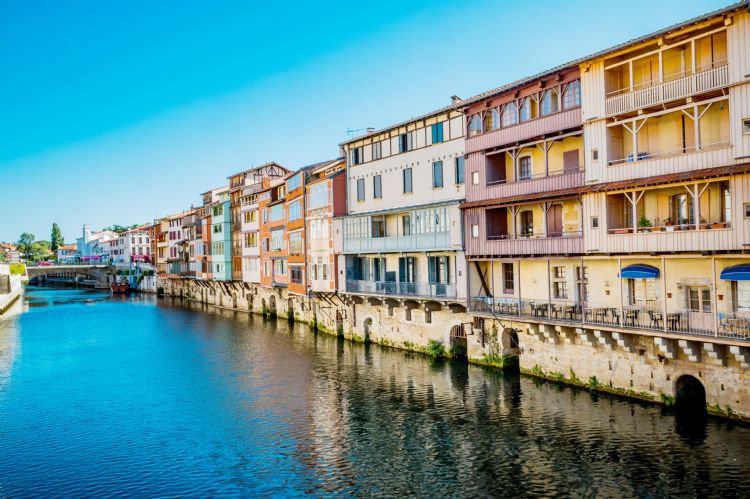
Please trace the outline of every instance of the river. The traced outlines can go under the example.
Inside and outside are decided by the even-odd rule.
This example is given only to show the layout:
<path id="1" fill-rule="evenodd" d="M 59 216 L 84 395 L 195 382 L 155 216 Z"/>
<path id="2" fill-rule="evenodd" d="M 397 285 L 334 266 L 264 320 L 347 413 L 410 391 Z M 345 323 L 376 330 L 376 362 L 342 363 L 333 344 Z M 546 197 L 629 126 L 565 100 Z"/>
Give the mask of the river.
<path id="1" fill-rule="evenodd" d="M 22 314 L 0 319 L 0 497 L 107 496 L 282 496 L 295 495 L 468 497 L 485 496 L 750 496 L 750 427 L 713 418 L 687 426 L 662 408 L 454 361 L 434 361 L 422 355 L 371 345 L 354 344 L 310 330 L 307 326 L 148 296 L 114 298 L 100 292 L 27 288 Z"/>

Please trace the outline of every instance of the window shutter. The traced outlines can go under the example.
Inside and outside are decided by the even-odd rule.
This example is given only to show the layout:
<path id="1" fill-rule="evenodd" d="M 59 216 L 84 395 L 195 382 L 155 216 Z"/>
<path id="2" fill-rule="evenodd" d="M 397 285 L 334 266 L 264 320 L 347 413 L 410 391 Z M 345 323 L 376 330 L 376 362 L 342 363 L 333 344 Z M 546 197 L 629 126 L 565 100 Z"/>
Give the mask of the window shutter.
<path id="1" fill-rule="evenodd" d="M 437 265 L 436 257 L 428 257 L 429 280 L 429 283 L 435 283 L 436 281 L 436 263 Z"/>
<path id="2" fill-rule="evenodd" d="M 399 282 L 404 282 L 406 281 L 405 277 L 406 269 L 406 261 L 404 257 L 399 257 Z"/>

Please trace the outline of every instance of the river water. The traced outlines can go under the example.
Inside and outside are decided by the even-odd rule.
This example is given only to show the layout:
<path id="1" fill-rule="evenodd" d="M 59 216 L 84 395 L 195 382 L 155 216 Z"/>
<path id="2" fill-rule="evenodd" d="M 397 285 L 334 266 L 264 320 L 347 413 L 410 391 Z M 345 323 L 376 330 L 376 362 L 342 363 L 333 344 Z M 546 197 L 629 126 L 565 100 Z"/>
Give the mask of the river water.
<path id="1" fill-rule="evenodd" d="M 337 495 L 342 496 L 611 496 L 750 496 L 750 427 L 715 419 L 688 426 L 657 407 L 456 362 L 430 360 L 424 356 L 376 346 L 354 344 L 312 331 L 304 326 L 148 296 L 113 298 L 98 292 L 28 288 L 23 313 L 0 320 L 0 497 L 104 496 L 127 495 L 140 497 Z"/>

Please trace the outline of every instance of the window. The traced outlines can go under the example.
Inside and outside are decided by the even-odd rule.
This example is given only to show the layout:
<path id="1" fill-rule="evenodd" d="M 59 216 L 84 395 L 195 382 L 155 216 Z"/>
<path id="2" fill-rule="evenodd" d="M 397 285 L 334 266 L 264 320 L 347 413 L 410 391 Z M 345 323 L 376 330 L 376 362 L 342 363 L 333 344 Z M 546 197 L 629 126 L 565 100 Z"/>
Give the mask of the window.
<path id="1" fill-rule="evenodd" d="M 289 204 L 288 209 L 288 216 L 289 221 L 297 220 L 301 218 L 301 204 L 300 200 L 296 200 Z"/>
<path id="2" fill-rule="evenodd" d="M 284 229 L 271 230 L 271 251 L 278 251 L 284 248 Z"/>
<path id="3" fill-rule="evenodd" d="M 351 150 L 351 162 L 354 166 L 355 165 L 362 163 L 363 157 L 362 151 L 362 147 L 358 147 Z"/>
<path id="4" fill-rule="evenodd" d="M 213 207 L 213 216 L 222 216 L 223 214 L 223 206 L 221 205 L 217 205 Z"/>
<path id="5" fill-rule="evenodd" d="M 731 213 L 731 199 L 730 186 L 729 181 L 725 181 L 721 183 L 722 196 L 721 194 L 722 206 L 723 222 L 731 222 L 732 218 Z"/>
<path id="6" fill-rule="evenodd" d="M 552 268 L 552 277 L 553 297 L 556 299 L 568 299 L 567 284 L 565 278 L 565 267 L 560 266 L 556 266 Z"/>
<path id="7" fill-rule="evenodd" d="M 410 221 L 410 217 L 409 215 L 405 215 L 403 216 L 402 217 L 402 232 L 404 236 L 412 235 L 410 234 L 412 233 Z"/>
<path id="8" fill-rule="evenodd" d="M 531 162 L 531 156 L 525 156 L 520 158 L 519 159 L 519 169 L 518 176 L 519 180 L 530 179 L 532 175 Z"/>
<path id="9" fill-rule="evenodd" d="M 273 222 L 282 220 L 284 215 L 283 204 L 280 203 L 275 205 L 270 208 L 270 221 Z"/>
<path id="10" fill-rule="evenodd" d="M 412 319 L 412 310 L 410 307 L 406 307 L 405 310 L 405 320 L 407 321 L 411 321 Z"/>
<path id="11" fill-rule="evenodd" d="M 562 101 L 562 105 L 563 109 L 568 109 L 573 107 L 580 106 L 581 100 L 581 94 L 580 81 L 576 80 L 567 84 L 563 93 Z"/>
<path id="12" fill-rule="evenodd" d="M 376 238 L 385 237 L 385 224 L 384 220 L 371 220 L 371 237 Z"/>
<path id="13" fill-rule="evenodd" d="M 318 182 L 320 183 L 313 184 L 310 188 L 309 201 L 308 208 L 311 209 L 319 208 L 327 205 L 329 195 L 328 186 L 326 182 Z"/>
<path id="14" fill-rule="evenodd" d="M 514 285 L 514 272 L 512 263 L 503 263 L 502 265 L 504 293 L 509 294 L 514 293 L 515 286 Z"/>
<path id="15" fill-rule="evenodd" d="M 435 144 L 443 142 L 443 122 L 431 125 L 432 140 L 432 144 Z"/>
<path id="16" fill-rule="evenodd" d="M 711 313 L 712 310 L 711 295 L 710 291 L 708 287 L 688 287 L 688 299 L 691 312 Z"/>
<path id="17" fill-rule="evenodd" d="M 217 224 L 213 225 L 213 233 L 216 234 L 221 233 L 223 232 L 223 228 L 221 224 Z"/>
<path id="18" fill-rule="evenodd" d="M 577 298 L 579 303 L 586 303 L 588 300 L 588 267 L 577 266 L 576 269 L 577 292 L 578 294 Z"/>
<path id="19" fill-rule="evenodd" d="M 381 159 L 382 155 L 382 143 L 378 141 L 379 142 L 374 142 L 372 145 L 372 159 L 375 160 Z"/>
<path id="20" fill-rule="evenodd" d="M 287 273 L 287 264 L 286 260 L 278 259 L 273 261 L 273 269 L 274 275 L 286 275 Z"/>
<path id="21" fill-rule="evenodd" d="M 407 152 L 413 148 L 413 141 L 412 134 L 411 132 L 402 134 L 399 136 L 399 152 Z"/>
<path id="22" fill-rule="evenodd" d="M 429 283 L 446 284 L 450 282 L 450 275 L 449 256 L 429 256 L 428 261 Z"/>
<path id="23" fill-rule="evenodd" d="M 257 245 L 258 233 L 256 232 L 251 232 L 253 233 L 249 233 L 245 234 L 245 243 L 244 247 L 247 248 L 255 248 Z"/>
<path id="24" fill-rule="evenodd" d="M 506 127 L 514 125 L 518 123 L 517 107 L 515 102 L 511 102 L 505 105 L 502 115 L 502 127 Z"/>
<path id="25" fill-rule="evenodd" d="M 471 173 L 472 179 L 472 184 L 474 185 L 478 185 L 479 183 L 479 172 L 475 171 Z"/>
<path id="26" fill-rule="evenodd" d="M 599 154 L 598 149 L 592 149 L 591 151 L 592 161 L 598 161 L 599 158 Z"/>
<path id="27" fill-rule="evenodd" d="M 533 102 L 531 97 L 526 97 L 528 98 L 523 99 L 519 112 L 519 118 L 521 122 L 528 121 L 535 118 L 532 106 Z"/>
<path id="28" fill-rule="evenodd" d="M 456 185 L 464 183 L 465 170 L 464 165 L 464 156 L 460 156 L 455 159 L 455 181 Z"/>
<path id="29" fill-rule="evenodd" d="M 361 179 L 357 179 L 357 201 L 364 201 L 365 199 L 365 190 L 364 179 L 360 178 Z"/>
<path id="30" fill-rule="evenodd" d="M 750 118 L 743 119 L 742 126 L 743 134 L 750 134 Z"/>
<path id="31" fill-rule="evenodd" d="M 490 131 L 498 129 L 500 124 L 500 118 L 498 110 L 495 108 L 485 112 L 484 125 L 484 131 Z"/>
<path id="32" fill-rule="evenodd" d="M 300 187 L 301 185 L 301 174 L 298 173 L 287 180 L 287 192 L 290 192 Z"/>
<path id="33" fill-rule="evenodd" d="M 290 266 L 290 282 L 297 284 L 301 284 L 303 280 L 303 268 L 300 266 Z"/>
<path id="34" fill-rule="evenodd" d="M 412 168 L 407 168 L 403 170 L 403 193 L 413 193 L 412 186 Z"/>
<path id="35" fill-rule="evenodd" d="M 559 111 L 558 104 L 557 92 L 553 89 L 549 89 L 544 92 L 542 96 L 541 107 L 541 115 L 545 116 Z"/>
<path id="36" fill-rule="evenodd" d="M 471 227 L 471 233 L 473 238 L 478 238 L 479 236 L 479 228 L 478 224 L 473 224 Z"/>
<path id="37" fill-rule="evenodd" d="M 750 203 L 744 203 L 743 207 L 744 209 L 744 217 L 746 218 L 750 218 Z"/>
<path id="38" fill-rule="evenodd" d="M 267 223 L 268 221 L 268 209 L 266 209 L 264 208 L 262 212 L 262 221 L 263 223 Z"/>
<path id="39" fill-rule="evenodd" d="M 693 201 L 691 196 L 686 193 L 672 196 L 671 211 L 670 215 L 672 222 L 679 225 L 688 224 L 693 224 L 694 220 Z"/>
<path id="40" fill-rule="evenodd" d="M 399 257 L 399 282 L 406 283 L 416 283 L 416 257 Z"/>
<path id="41" fill-rule="evenodd" d="M 289 253 L 297 255 L 303 253 L 303 248 L 302 233 L 300 232 L 289 233 Z"/>
<path id="42" fill-rule="evenodd" d="M 382 188 L 381 175 L 375 175 L 373 178 L 373 197 L 377 199 L 383 198 L 382 197 Z"/>
<path id="43" fill-rule="evenodd" d="M 599 226 L 599 218 L 598 216 L 595 216 L 591 217 L 591 227 L 594 228 L 598 228 Z"/>
<path id="44" fill-rule="evenodd" d="M 475 115 L 470 118 L 468 128 L 468 132 L 469 136 L 474 136 L 482 133 L 482 123 L 479 115 Z"/>
<path id="45" fill-rule="evenodd" d="M 443 168 L 442 161 L 437 161 L 432 164 L 433 176 L 433 188 L 443 188 Z"/>
<path id="46" fill-rule="evenodd" d="M 432 315 L 430 310 L 429 309 L 425 309 L 424 314 L 425 319 L 425 323 L 431 323 L 432 321 Z"/>

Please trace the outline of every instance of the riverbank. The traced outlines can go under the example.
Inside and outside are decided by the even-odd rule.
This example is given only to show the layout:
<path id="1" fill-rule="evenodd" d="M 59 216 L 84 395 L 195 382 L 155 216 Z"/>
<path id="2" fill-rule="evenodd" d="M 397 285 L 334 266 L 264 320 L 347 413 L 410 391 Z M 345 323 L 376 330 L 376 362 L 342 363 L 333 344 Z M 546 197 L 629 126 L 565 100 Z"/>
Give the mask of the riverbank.
<path id="1" fill-rule="evenodd" d="M 273 315 L 307 324 L 322 332 L 359 343 L 372 343 L 437 357 L 466 357 L 468 363 L 502 369 L 519 369 L 525 375 L 579 387 L 594 392 L 601 392 L 669 407 L 673 406 L 681 394 L 696 386 L 707 412 L 712 415 L 742 421 L 750 421 L 750 382 L 746 368 L 723 347 L 725 355 L 717 361 L 709 356 L 691 356 L 678 348 L 675 340 L 671 356 L 666 357 L 653 337 L 643 335 L 628 337 L 604 331 L 589 331 L 563 326 L 552 327 L 520 322 L 484 319 L 478 325 L 472 316 L 448 307 L 438 310 L 409 309 L 405 317 L 402 308 L 376 300 L 357 300 L 339 295 L 335 307 L 330 306 L 332 299 L 287 295 L 284 290 L 262 288 L 249 284 L 159 280 L 164 295 L 207 304 L 228 310 L 248 312 L 259 315 Z M 685 344 L 686 349 L 695 348 L 693 342 Z"/>

